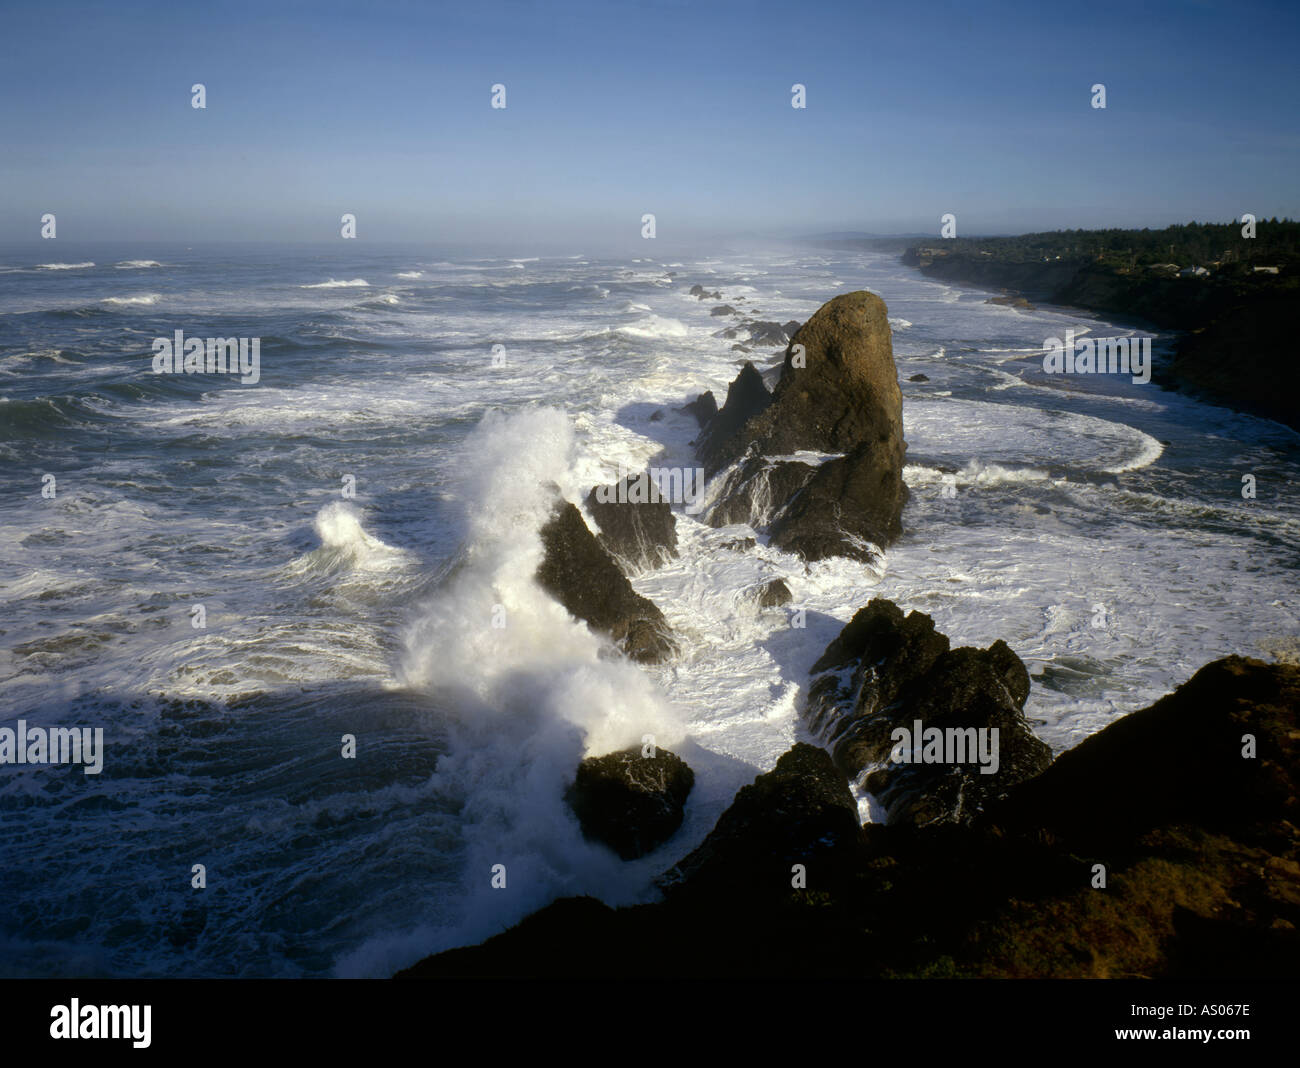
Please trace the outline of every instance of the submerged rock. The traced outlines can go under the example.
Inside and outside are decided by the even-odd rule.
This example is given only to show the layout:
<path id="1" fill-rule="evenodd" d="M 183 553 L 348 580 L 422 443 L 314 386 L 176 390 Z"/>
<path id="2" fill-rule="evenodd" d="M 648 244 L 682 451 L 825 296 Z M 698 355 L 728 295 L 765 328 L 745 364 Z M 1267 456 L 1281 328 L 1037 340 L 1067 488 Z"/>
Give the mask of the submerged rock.
<path id="1" fill-rule="evenodd" d="M 757 599 L 760 607 L 778 607 L 790 603 L 793 599 L 792 594 L 784 580 L 780 579 L 774 579 L 760 587 Z"/>
<path id="2" fill-rule="evenodd" d="M 668 626 L 660 610 L 648 599 L 636 593 L 611 556 L 590 532 L 577 508 L 569 502 L 562 502 L 540 531 L 545 554 L 537 573 L 538 583 L 576 617 L 585 621 L 595 630 L 609 636 L 631 659 L 641 662 L 660 662 L 675 653 Z"/>
<path id="3" fill-rule="evenodd" d="M 689 766 L 676 755 L 664 749 L 657 749 L 653 757 L 644 756 L 638 746 L 614 753 L 583 760 L 579 766 L 574 782 L 566 793 L 566 800 L 575 813 L 586 836 L 606 844 L 625 860 L 634 859 L 652 851 L 673 835 L 682 824 L 685 803 L 694 783 L 694 776 Z"/>
<path id="4" fill-rule="evenodd" d="M 750 344 L 758 346 L 775 346 L 788 344 L 789 336 L 781 324 L 770 321 L 756 321 L 747 325 L 750 335 Z"/>

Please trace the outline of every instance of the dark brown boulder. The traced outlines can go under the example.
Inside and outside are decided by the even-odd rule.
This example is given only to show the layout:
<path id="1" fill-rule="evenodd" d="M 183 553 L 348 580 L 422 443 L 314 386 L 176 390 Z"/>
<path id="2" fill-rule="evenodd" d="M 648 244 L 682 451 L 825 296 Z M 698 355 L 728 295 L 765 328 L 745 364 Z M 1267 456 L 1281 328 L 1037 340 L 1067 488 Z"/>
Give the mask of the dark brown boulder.
<path id="1" fill-rule="evenodd" d="M 615 561 L 591 533 L 577 508 L 569 502 L 562 502 L 540 532 L 545 554 L 537 573 L 538 583 L 576 617 L 587 622 L 592 629 L 607 635 L 632 659 L 641 662 L 661 662 L 675 652 L 668 626 L 657 606 L 634 591 Z"/>
<path id="2" fill-rule="evenodd" d="M 780 324 L 773 321 L 756 321 L 748 324 L 750 344 L 757 346 L 777 346 L 787 344 L 790 339 L 784 328 Z"/>
<path id="3" fill-rule="evenodd" d="M 707 520 L 714 528 L 743 523 L 765 528 L 789 500 L 817 474 L 817 466 L 799 461 L 774 461 L 762 456 L 753 456 L 729 472 L 719 494 L 719 501 L 708 511 Z"/>
<path id="4" fill-rule="evenodd" d="M 717 441 L 710 457 L 716 470 L 740 457 L 753 443 L 763 455 L 787 455 L 803 449 L 845 454 L 861 443 L 871 443 L 888 454 L 901 472 L 903 449 L 901 391 L 898 384 L 886 307 L 879 297 L 864 290 L 837 296 L 819 309 L 796 333 L 787 349 L 781 377 L 768 406 L 752 416 L 726 441 Z M 796 345 L 803 347 L 803 360 L 796 359 Z"/>
<path id="5" fill-rule="evenodd" d="M 664 749 L 656 749 L 652 757 L 645 757 L 638 746 L 614 753 L 582 760 L 573 783 L 566 792 L 566 800 L 577 816 L 585 836 L 605 844 L 626 861 L 647 854 L 670 838 L 682 824 L 685 803 L 694 783 L 694 776 L 689 766 L 676 755 Z"/>

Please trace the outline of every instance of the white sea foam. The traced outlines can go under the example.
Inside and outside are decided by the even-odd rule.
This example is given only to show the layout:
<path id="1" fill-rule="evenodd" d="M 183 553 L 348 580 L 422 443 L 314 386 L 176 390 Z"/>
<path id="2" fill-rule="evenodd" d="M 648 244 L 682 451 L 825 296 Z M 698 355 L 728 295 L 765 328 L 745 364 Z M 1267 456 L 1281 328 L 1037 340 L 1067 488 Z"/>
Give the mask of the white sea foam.
<path id="1" fill-rule="evenodd" d="M 120 306 L 151 306 L 157 304 L 162 295 L 156 294 L 143 294 L 126 297 L 115 297 L 105 298 L 100 302 Z"/>
<path id="2" fill-rule="evenodd" d="M 89 261 L 76 263 L 49 263 L 36 265 L 37 269 L 48 270 L 70 270 L 90 268 L 94 267 L 96 263 Z"/>
<path id="3" fill-rule="evenodd" d="M 156 268 L 163 267 L 160 262 L 152 260 L 127 260 L 116 263 L 114 266 L 119 269 L 137 269 Z"/>
<path id="4" fill-rule="evenodd" d="M 336 280 L 332 278 L 323 283 L 307 284 L 298 288 L 311 289 L 354 288 L 368 287 L 369 283 L 365 280 L 360 278 L 349 280 Z"/>
<path id="5" fill-rule="evenodd" d="M 690 333 L 689 328 L 677 319 L 651 315 L 634 323 L 616 328 L 619 332 L 633 337 L 659 339 L 664 338 L 684 338 Z"/>

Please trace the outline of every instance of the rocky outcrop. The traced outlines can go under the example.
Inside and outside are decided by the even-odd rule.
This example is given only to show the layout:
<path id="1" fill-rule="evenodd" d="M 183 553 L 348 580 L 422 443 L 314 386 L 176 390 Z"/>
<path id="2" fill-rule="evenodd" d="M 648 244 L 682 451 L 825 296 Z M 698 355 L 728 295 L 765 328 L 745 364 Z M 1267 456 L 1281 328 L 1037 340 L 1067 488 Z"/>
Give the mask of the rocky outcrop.
<path id="1" fill-rule="evenodd" d="M 771 524 L 771 544 L 811 560 L 840 556 L 870 561 L 877 556 L 876 547 L 889 544 L 901 534 L 901 501 L 906 493 L 893 454 L 865 441 L 844 457 L 823 462 L 798 495 L 790 499 Z"/>
<path id="2" fill-rule="evenodd" d="M 599 543 L 630 571 L 657 567 L 678 556 L 675 518 L 668 500 L 636 501 L 629 491 L 630 479 L 625 478 L 613 486 L 593 487 L 586 500 L 586 506 L 599 528 Z"/>
<path id="3" fill-rule="evenodd" d="M 744 523 L 759 528 L 765 528 L 795 495 L 814 478 L 818 470 L 814 464 L 797 461 L 774 461 L 762 456 L 754 456 L 728 472 L 719 495 L 719 500 L 708 512 L 707 519 L 711 526 L 718 527 Z"/>
<path id="4" fill-rule="evenodd" d="M 727 315 L 733 315 L 738 314 L 735 308 L 729 305 L 720 305 L 711 309 L 710 315 L 714 317 L 719 317 Z"/>
<path id="5" fill-rule="evenodd" d="M 829 745 L 839 768 L 852 779 L 869 769 L 864 785 L 883 806 L 891 823 L 970 822 L 1014 785 L 1042 772 L 1050 762 L 1050 749 L 1034 736 L 1022 712 L 1031 685 L 1024 665 L 1003 641 L 985 650 L 966 648 L 952 650 L 929 616 L 915 611 L 905 616 L 893 602 L 876 599 L 859 611 L 814 666 L 807 715 L 810 728 Z"/>
<path id="6" fill-rule="evenodd" d="M 718 412 L 717 402 L 712 391 L 707 391 L 685 406 L 681 410 L 687 412 L 695 417 L 701 428 L 705 427 Z"/>
<path id="7" fill-rule="evenodd" d="M 566 800 L 577 816 L 585 836 L 608 846 L 623 859 L 630 860 L 645 855 L 669 839 L 681 825 L 686 801 L 694 783 L 694 776 L 689 766 L 676 755 L 666 750 L 656 749 L 653 756 L 645 756 L 638 746 L 614 753 L 582 760 L 573 783 L 566 793 Z"/>
<path id="8" fill-rule="evenodd" d="M 1108 849 L 1121 850 L 1153 828 L 1177 823 L 1266 835 L 1283 822 L 1300 828 L 1300 737 L 1296 721 L 1300 705 L 1300 670 L 1234 656 L 1207 665 L 1182 687 L 1141 712 L 1121 718 L 1058 758 L 1043 774 L 1019 786 L 989 815 L 990 821 L 1025 829 L 1049 828 L 1056 836 Z M 1090 799 L 1086 807 L 1077 803 L 1084 792 Z"/>
<path id="9" fill-rule="evenodd" d="M 700 847 L 664 874 L 664 902 L 614 910 L 590 899 L 561 900 L 484 944 L 431 957 L 405 972 L 402 977 L 526 976 L 631 977 L 989 977 L 1300 978 L 1300 668 L 1232 657 L 1204 667 L 1192 680 L 1153 706 L 1123 717 L 1063 756 L 1043 774 L 1017 786 L 973 823 L 858 825 L 852 799 L 833 761 L 813 746 L 797 746 L 738 796 Z M 874 630 L 866 620 L 842 633 L 826 654 L 835 663 L 866 647 Z M 924 654 L 937 646 L 920 619 L 910 627 L 910 647 Z M 1009 657 L 998 655 L 1012 685 L 1022 686 Z M 804 887 L 791 874 L 795 864 L 804 865 Z M 653 947 L 655 952 L 628 953 L 629 945 Z"/>
<path id="10" fill-rule="evenodd" d="M 760 607 L 778 607 L 790 603 L 794 597 L 783 579 L 773 579 L 763 584 L 758 590 L 757 601 Z"/>
<path id="11" fill-rule="evenodd" d="M 908 492 L 902 480 L 903 453 L 901 399 L 885 305 L 877 296 L 863 291 L 837 296 L 800 327 L 787 347 L 779 381 L 771 394 L 753 364 L 746 364 L 728 391 L 727 401 L 697 442 L 697 454 L 710 477 L 738 461 L 715 505 L 712 523 L 771 521 L 772 543 L 813 560 L 837 554 L 867 560 L 901 533 L 901 511 Z M 772 486 L 772 469 L 792 462 L 766 460 L 798 452 L 842 454 L 814 469 L 787 468 L 779 472 L 782 494 L 761 498 L 766 507 L 761 517 L 753 511 L 753 501 Z"/>
<path id="12" fill-rule="evenodd" d="M 561 502 L 549 521 L 540 530 L 545 555 L 537 573 L 538 583 L 576 617 L 587 622 L 592 629 L 608 636 L 632 659 L 641 662 L 660 662 L 675 653 L 668 626 L 659 609 L 648 599 L 636 593 L 614 560 L 591 533 L 577 508 L 569 502 Z"/>
<path id="13" fill-rule="evenodd" d="M 697 440 L 696 452 L 705 467 L 706 476 L 711 477 L 730 461 L 729 445 L 738 436 L 747 423 L 767 409 L 772 404 L 772 396 L 752 362 L 746 362 L 735 380 L 729 385 L 725 402 Z"/>
<path id="14" fill-rule="evenodd" d="M 804 875 L 826 889 L 826 875 L 855 865 L 864 841 L 856 806 L 846 782 L 824 750 L 800 742 L 779 759 L 774 769 L 741 790 L 703 843 L 661 877 L 660 884 L 667 893 L 726 897 L 735 893 L 783 896 L 793 889 L 795 864 L 804 866 Z"/>
<path id="15" fill-rule="evenodd" d="M 690 295 L 695 296 L 698 300 L 702 301 L 706 299 L 721 300 L 721 295 L 720 291 L 709 291 L 699 284 L 694 284 L 689 291 Z"/>
<path id="16" fill-rule="evenodd" d="M 788 344 L 789 338 L 782 325 L 773 321 L 757 321 L 746 324 L 750 334 L 749 343 L 756 346 L 776 346 Z"/>

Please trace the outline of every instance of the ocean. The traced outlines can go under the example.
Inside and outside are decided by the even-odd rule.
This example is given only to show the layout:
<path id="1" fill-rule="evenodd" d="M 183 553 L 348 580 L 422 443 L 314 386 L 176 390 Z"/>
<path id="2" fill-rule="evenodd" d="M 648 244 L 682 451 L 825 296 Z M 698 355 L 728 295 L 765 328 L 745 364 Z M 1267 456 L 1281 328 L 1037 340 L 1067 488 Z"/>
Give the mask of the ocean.
<path id="1" fill-rule="evenodd" d="M 701 840 L 737 791 L 799 739 L 808 668 L 851 615 L 876 595 L 930 614 L 955 645 L 1007 641 L 1031 670 L 1028 720 L 1056 753 L 1168 692 L 1209 661 L 1228 654 L 1296 657 L 1300 438 L 1286 427 L 1119 376 L 1044 374 L 1048 337 L 1150 337 L 1159 355 L 1171 340 L 1063 308 L 988 305 L 988 292 L 930 281 L 886 254 L 784 244 L 642 258 L 587 254 L 488 257 L 421 247 L 75 249 L 60 241 L 0 254 L 0 630 L 0 724 L 103 728 L 104 766 L 0 766 L 0 976 L 380 976 L 440 949 L 480 941 L 559 896 L 590 893 L 614 905 L 652 899 L 651 879 Z M 762 320 L 804 320 L 834 294 L 867 288 L 887 301 L 903 397 L 907 449 L 905 533 L 874 569 L 842 558 L 808 565 L 763 543 L 741 552 L 725 544 L 749 533 L 678 512 L 679 559 L 632 582 L 662 609 L 682 648 L 677 659 L 647 668 L 619 659 L 532 582 L 553 485 L 576 504 L 623 466 L 693 466 L 694 418 L 677 410 L 707 388 L 721 400 L 745 358 L 766 370 L 783 350 L 733 351 L 719 303 Z M 629 863 L 584 840 L 561 795 L 581 756 L 640 742 L 647 732 L 690 762 L 697 777 L 682 830 L 654 854 Z M 259 376 L 154 373 L 152 343 L 184 336 L 259 339 Z M 791 606 L 758 609 L 753 587 L 780 576 L 794 594 Z M 722 299 L 696 300 L 696 283 Z"/>

